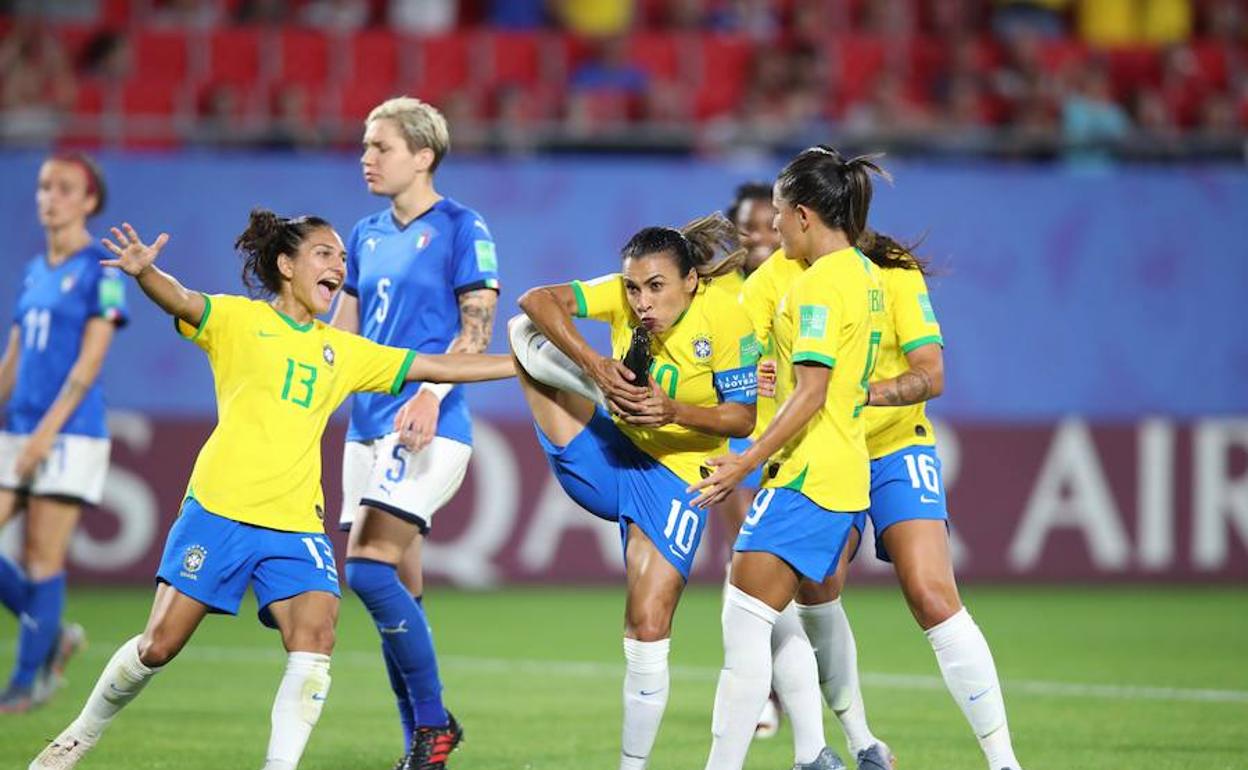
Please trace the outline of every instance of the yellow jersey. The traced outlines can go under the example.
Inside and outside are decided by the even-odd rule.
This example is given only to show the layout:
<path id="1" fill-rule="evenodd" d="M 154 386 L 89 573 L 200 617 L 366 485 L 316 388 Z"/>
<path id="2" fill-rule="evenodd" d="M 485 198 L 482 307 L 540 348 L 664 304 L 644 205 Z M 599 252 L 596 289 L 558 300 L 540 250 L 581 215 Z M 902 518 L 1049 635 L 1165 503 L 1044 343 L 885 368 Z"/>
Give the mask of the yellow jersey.
<path id="1" fill-rule="evenodd" d="M 230 295 L 205 295 L 205 310 L 197 328 L 177 319 L 176 330 L 206 352 L 213 372 L 218 412 L 218 423 L 199 453 L 186 492 L 215 515 L 266 528 L 299 532 L 323 532 L 324 501 L 321 486 L 321 438 L 328 419 L 347 396 L 356 391 L 398 392 L 416 352 L 384 346 L 316 320 L 301 326 L 266 303 Z"/>
<path id="2" fill-rule="evenodd" d="M 751 325 L 739 307 L 736 293 L 719 285 L 719 279 L 700 282 L 688 309 L 668 331 L 651 336 L 651 376 L 671 399 L 691 405 L 711 408 L 724 401 L 754 404 L 756 396 L 756 346 Z M 629 425 L 616 417 L 616 426 L 640 449 L 690 484 L 702 478 L 699 469 L 707 458 L 726 452 L 728 438 L 704 433 L 674 424 L 651 428 Z M 620 358 L 627 350 L 638 321 L 627 300 L 624 282 L 620 274 L 610 274 L 588 281 L 574 281 L 571 285 L 577 301 L 577 316 L 604 321 L 610 324 L 613 357 Z"/>
<path id="3" fill-rule="evenodd" d="M 788 259 L 781 248 L 775 252 L 745 279 L 740 292 L 739 299 L 753 326 L 762 359 L 775 359 L 774 342 L 771 332 L 776 308 L 782 298 L 806 267 L 801 261 Z M 750 438 L 755 442 L 770 423 L 779 407 L 775 396 L 764 396 L 760 394 L 757 401 L 755 429 Z"/>
<path id="4" fill-rule="evenodd" d="M 883 315 L 882 336 L 872 382 L 896 377 L 909 369 L 906 353 L 928 344 L 944 344 L 922 272 L 916 269 L 890 268 L 881 271 L 881 280 L 885 293 L 887 312 Z M 926 416 L 925 402 L 901 407 L 879 406 L 867 407 L 864 411 L 867 423 L 867 442 L 870 458 L 876 459 L 909 446 L 935 444 L 934 431 Z"/>
<path id="5" fill-rule="evenodd" d="M 788 488 L 801 492 L 822 508 L 841 512 L 862 511 L 869 506 L 870 475 L 863 412 L 868 384 L 881 334 L 879 327 L 885 308 L 879 268 L 853 247 L 826 254 L 804 270 L 778 304 L 772 330 L 777 361 L 777 401 L 782 404 L 796 389 L 795 365 L 815 363 L 831 369 L 825 402 L 811 420 L 769 462 L 763 486 Z"/>

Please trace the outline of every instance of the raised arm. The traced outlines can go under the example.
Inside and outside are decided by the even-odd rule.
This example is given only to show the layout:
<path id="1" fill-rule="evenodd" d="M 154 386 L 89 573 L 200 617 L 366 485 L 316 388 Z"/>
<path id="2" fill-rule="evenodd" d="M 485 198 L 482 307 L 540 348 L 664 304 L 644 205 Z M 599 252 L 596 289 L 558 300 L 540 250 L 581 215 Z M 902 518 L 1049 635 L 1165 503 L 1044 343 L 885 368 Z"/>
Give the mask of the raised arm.
<path id="1" fill-rule="evenodd" d="M 902 406 L 916 404 L 936 398 L 943 393 L 943 347 L 937 343 L 928 343 L 906 353 L 909 369 L 893 378 L 872 382 L 869 389 L 867 404 L 871 406 Z"/>
<path id="2" fill-rule="evenodd" d="M 825 402 L 832 369 L 821 364 L 799 363 L 794 366 L 796 383 L 794 391 L 785 401 L 762 435 L 742 455 L 729 455 L 709 460 L 707 464 L 717 469 L 710 476 L 691 486 L 690 490 L 700 490 L 701 494 L 691 502 L 695 506 L 706 507 L 722 500 L 753 470 L 782 448 L 808 424 Z"/>
<path id="3" fill-rule="evenodd" d="M 6 403 L 11 395 L 16 379 L 16 374 L 20 357 L 21 337 L 21 327 L 15 323 L 11 328 L 3 356 L 0 360 L 0 406 Z"/>
<path id="4" fill-rule="evenodd" d="M 412 360 L 405 375 L 406 381 L 422 381 L 446 383 L 462 383 L 506 379 L 516 375 L 512 357 L 508 355 L 489 354 L 448 353 L 446 354 L 416 355 Z"/>
<path id="5" fill-rule="evenodd" d="M 202 318 L 206 305 L 203 295 L 182 286 L 177 280 L 154 265 L 154 261 L 169 239 L 167 234 L 161 233 L 151 245 L 145 245 L 133 227 L 123 222 L 122 229 L 110 228 L 116 242 L 105 238 L 102 242 L 117 258 L 112 260 L 102 260 L 101 265 L 116 267 L 134 278 L 144 293 L 165 312 L 193 326 L 198 326 Z"/>
<path id="6" fill-rule="evenodd" d="M 592 378 L 612 405 L 620 412 L 635 412 L 639 405 L 650 397 L 650 392 L 643 383 L 633 384 L 633 374 L 620 362 L 599 353 L 580 334 L 572 320 L 577 312 L 576 294 L 568 283 L 531 289 L 520 297 L 519 305 L 548 340 L 568 356 Z"/>
<path id="7" fill-rule="evenodd" d="M 101 318 L 92 318 L 86 324 L 79 353 L 55 400 L 39 422 L 17 460 L 16 471 L 19 478 L 23 478 L 34 472 L 39 463 L 46 457 L 62 428 L 78 407 L 98 376 L 114 334 L 115 327 L 112 321 Z"/>

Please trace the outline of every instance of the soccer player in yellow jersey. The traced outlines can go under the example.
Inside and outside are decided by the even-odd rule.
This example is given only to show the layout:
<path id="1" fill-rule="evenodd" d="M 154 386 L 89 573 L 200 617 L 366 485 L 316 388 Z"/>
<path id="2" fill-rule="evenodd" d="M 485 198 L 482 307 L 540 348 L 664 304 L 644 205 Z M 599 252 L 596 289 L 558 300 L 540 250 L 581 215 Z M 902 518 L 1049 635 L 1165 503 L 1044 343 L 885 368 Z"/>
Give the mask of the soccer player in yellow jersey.
<path id="1" fill-rule="evenodd" d="M 624 546 L 628 588 L 623 646 L 626 660 L 621 769 L 645 768 L 658 731 L 669 692 L 668 656 L 672 618 L 705 527 L 705 513 L 691 505 L 687 486 L 699 479 L 705 460 L 726 451 L 728 436 L 747 436 L 754 426 L 755 356 L 751 326 L 738 307 L 736 292 L 720 288 L 718 275 L 736 270 L 744 253 L 738 249 L 735 227 L 720 214 L 696 220 L 683 228 L 649 227 L 637 232 L 623 248 L 621 272 L 590 280 L 532 289 L 519 299 L 525 314 L 511 319 L 509 332 L 522 386 L 534 417 L 539 439 L 557 479 L 574 501 L 600 517 L 618 522 Z M 610 323 L 614 359 L 593 351 L 572 322 L 578 316 Z M 642 382 L 617 358 L 632 350 L 627 359 L 651 357 L 648 374 L 643 360 L 638 366 Z"/>
<path id="2" fill-rule="evenodd" d="M 700 491 L 695 506 L 719 502 L 756 467 L 766 463 L 764 483 L 738 536 L 722 621 L 725 661 L 715 699 L 712 746 L 707 769 L 735 770 L 743 766 L 755 723 L 772 681 L 773 631 L 804 580 L 819 582 L 834 572 L 847 539 L 869 504 L 869 467 L 863 412 L 880 336 L 878 328 L 885 304 L 877 267 L 854 247 L 865 228 L 872 192 L 870 174 L 881 172 L 869 157 L 846 160 L 832 149 L 820 145 L 802 152 L 781 171 L 773 189 L 784 255 L 807 266 L 777 304 L 772 326 L 777 364 L 777 399 L 781 405 L 770 425 L 746 453 L 711 459 L 715 472 L 692 487 Z M 833 749 L 812 742 L 796 759 L 799 770 L 841 768 L 845 765 Z M 790 715 L 820 710 L 817 693 L 803 702 L 785 705 Z M 803 661 L 809 680 L 818 679 L 813 653 Z"/>
<path id="3" fill-rule="evenodd" d="M 1013 750 L 995 664 L 985 638 L 961 602 L 954 577 L 947 536 L 948 516 L 933 428 L 925 413 L 925 402 L 943 391 L 943 339 L 924 280 L 926 266 L 888 236 L 869 232 L 860 241 L 861 248 L 882 270 L 887 310 L 865 415 L 871 474 L 869 517 L 876 535 L 876 556 L 892 563 L 910 609 L 931 644 L 947 686 L 979 740 L 990 770 L 1018 770 L 1019 764 Z M 850 557 L 856 550 L 859 532 L 854 532 L 837 574 L 820 584 L 804 584 L 799 592 L 799 612 L 817 654 L 825 698 L 839 718 L 860 768 L 888 768 L 889 749 L 870 735 L 858 680 L 854 638 L 840 601 Z"/>
<path id="4" fill-rule="evenodd" d="M 280 630 L 289 659 L 272 710 L 272 728 L 264 769 L 294 770 L 319 715 L 330 686 L 329 661 L 340 597 L 333 549 L 323 533 L 320 444 L 327 419 L 346 397 L 356 391 L 396 392 L 408 380 L 460 382 L 507 378 L 515 372 L 509 357 L 468 354 L 426 355 L 381 345 L 324 324 L 315 317 L 327 312 L 345 277 L 345 248 L 327 221 L 312 216 L 289 220 L 257 208 L 235 246 L 245 255 L 244 281 L 271 301 L 191 292 L 152 264 L 169 238 L 165 234 L 146 246 L 129 224 L 112 231 L 115 241 L 103 242 L 117 258 L 102 263 L 130 274 L 152 301 L 174 317 L 178 332 L 206 351 L 213 370 L 219 420 L 196 460 L 179 518 L 167 537 L 153 606 L 145 631 L 122 645 L 109 662 L 79 716 L 31 763 L 30 768 L 74 768 L 116 715 L 185 644 L 208 612 L 235 614 L 249 583 L 257 596 L 262 623 Z"/>

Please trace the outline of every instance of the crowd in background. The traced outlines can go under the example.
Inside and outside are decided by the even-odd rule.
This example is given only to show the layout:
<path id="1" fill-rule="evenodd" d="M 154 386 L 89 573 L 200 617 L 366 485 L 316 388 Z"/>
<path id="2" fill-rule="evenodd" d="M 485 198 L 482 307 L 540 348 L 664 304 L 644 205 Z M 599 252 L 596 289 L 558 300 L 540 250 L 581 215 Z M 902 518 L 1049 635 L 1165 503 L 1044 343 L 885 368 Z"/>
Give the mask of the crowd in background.
<path id="1" fill-rule="evenodd" d="M 562 0 L 12 0 L 0 3 L 0 134 L 5 142 L 133 146 L 236 145 L 299 148 L 356 143 L 361 105 L 399 91 L 425 97 L 442 108 L 453 123 L 458 151 L 628 150 L 717 152 L 784 149 L 827 138 L 927 153 L 1103 160 L 1114 156 L 1243 158 L 1248 130 L 1248 3 L 1239 0 Z M 256 72 L 217 78 L 211 59 L 224 29 L 255 33 Z M 283 53 L 293 31 L 323 45 L 302 60 Z M 150 41 L 181 46 L 178 69 L 164 66 Z M 367 63 L 394 49 L 394 72 Z"/>

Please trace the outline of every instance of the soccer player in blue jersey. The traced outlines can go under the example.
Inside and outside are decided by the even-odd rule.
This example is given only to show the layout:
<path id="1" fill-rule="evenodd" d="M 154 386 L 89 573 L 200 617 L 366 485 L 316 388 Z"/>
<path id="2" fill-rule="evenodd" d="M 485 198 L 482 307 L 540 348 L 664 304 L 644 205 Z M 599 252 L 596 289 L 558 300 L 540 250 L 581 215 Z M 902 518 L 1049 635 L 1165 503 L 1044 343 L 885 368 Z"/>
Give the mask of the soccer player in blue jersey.
<path id="1" fill-rule="evenodd" d="M 405 742 L 401 768 L 438 768 L 462 738 L 462 729 L 445 709 L 432 636 L 422 604 L 421 545 L 435 514 L 460 489 L 471 453 L 472 429 L 463 389 L 444 384 L 409 383 L 399 394 L 359 394 L 354 399 L 343 462 L 343 495 L 340 526 L 350 531 L 347 559 L 347 582 L 365 603 L 381 635 L 383 655 L 398 707 Z M 446 119 L 433 107 L 409 96 L 387 100 L 372 111 L 366 121 L 362 167 L 369 192 L 389 198 L 389 207 L 358 222 L 348 240 L 347 278 L 333 324 L 381 343 L 429 353 L 485 351 L 490 341 L 499 288 L 495 243 L 481 215 L 436 191 L 432 177 L 450 147 Z"/>
<path id="2" fill-rule="evenodd" d="M 53 156 L 40 166 L 36 203 L 46 238 L 46 251 L 30 261 L 18 283 L 19 295 L 8 344 L 0 364 L 0 403 L 7 403 L 0 441 L 0 524 L 12 516 L 25 497 L 26 527 L 21 559 L 24 571 L 0 556 L 0 602 L 20 620 L 17 662 L 0 701 L 0 712 L 24 711 L 49 699 L 57 686 L 66 660 L 85 641 L 81 626 L 61 622 L 66 593 L 65 564 L 69 543 L 84 504 L 98 504 L 103 491 L 110 450 L 102 389 L 97 378 L 116 329 L 126 322 L 123 281 L 117 271 L 99 266 L 108 253 L 94 243 L 85 222 L 102 209 L 106 197 L 103 176 L 93 159 L 76 153 Z"/>

